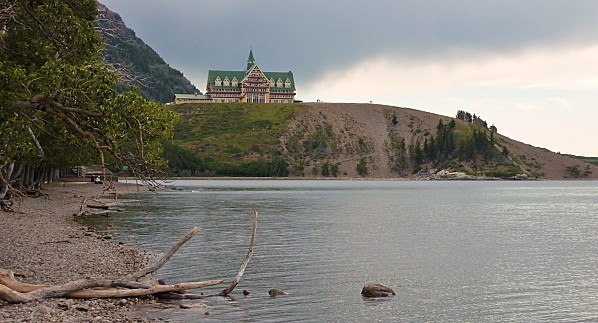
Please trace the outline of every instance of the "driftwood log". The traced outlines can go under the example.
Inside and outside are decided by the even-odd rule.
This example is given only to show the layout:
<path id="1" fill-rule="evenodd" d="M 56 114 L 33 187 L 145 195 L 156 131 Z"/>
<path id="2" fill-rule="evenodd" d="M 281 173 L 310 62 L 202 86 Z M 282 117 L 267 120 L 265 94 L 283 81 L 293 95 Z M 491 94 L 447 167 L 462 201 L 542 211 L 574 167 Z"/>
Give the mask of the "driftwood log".
<path id="1" fill-rule="evenodd" d="M 228 287 L 221 292 L 213 295 L 183 295 L 187 290 L 196 289 L 219 284 L 223 282 L 222 280 L 212 280 L 197 282 L 186 282 L 170 285 L 161 285 L 154 279 L 150 275 L 164 266 L 177 251 L 185 243 L 201 229 L 196 226 L 188 233 L 182 237 L 170 248 L 166 254 L 153 265 L 142 269 L 134 273 L 120 277 L 100 278 L 85 278 L 68 282 L 60 285 L 29 284 L 17 281 L 12 270 L 0 269 L 0 300 L 12 303 L 24 303 L 40 299 L 61 297 L 78 298 L 111 298 L 132 297 L 148 295 L 156 295 L 161 297 L 182 298 L 190 299 L 217 296 L 226 296 L 230 294 L 239 282 L 252 255 L 256 232 L 258 211 L 254 210 L 254 217 L 252 234 L 248 254 L 242 263 L 238 274 Z"/>

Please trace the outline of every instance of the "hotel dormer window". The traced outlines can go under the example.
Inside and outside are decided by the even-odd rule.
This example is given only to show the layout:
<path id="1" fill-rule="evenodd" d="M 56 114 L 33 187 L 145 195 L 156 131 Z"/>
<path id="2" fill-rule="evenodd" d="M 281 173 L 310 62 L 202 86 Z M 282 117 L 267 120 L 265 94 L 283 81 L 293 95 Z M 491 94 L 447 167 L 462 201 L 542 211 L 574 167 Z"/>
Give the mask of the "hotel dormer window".
<path id="1" fill-rule="evenodd" d="M 244 69 L 238 70 L 208 70 L 208 80 L 206 88 L 206 96 L 211 97 L 210 102 L 283 102 L 288 101 L 292 102 L 295 96 L 295 84 L 294 77 L 292 72 L 267 72 L 257 65 L 251 50 Z"/>

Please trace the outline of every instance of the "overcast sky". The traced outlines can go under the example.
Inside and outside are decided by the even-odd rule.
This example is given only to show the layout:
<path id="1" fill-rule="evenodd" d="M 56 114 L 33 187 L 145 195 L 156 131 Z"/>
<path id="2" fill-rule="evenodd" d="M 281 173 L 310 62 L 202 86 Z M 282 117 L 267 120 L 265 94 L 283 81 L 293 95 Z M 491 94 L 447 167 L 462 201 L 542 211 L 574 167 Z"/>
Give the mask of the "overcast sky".
<path id="1" fill-rule="evenodd" d="M 304 0 L 290 1 L 242 0 L 102 0 L 110 9 L 119 13 L 129 27 L 164 58 L 167 63 L 183 72 L 199 89 L 205 92 L 207 69 L 243 70 L 249 51 L 253 47 L 256 63 L 265 71 L 294 71 L 298 98 L 305 101 L 348 102 L 371 102 L 406 107 L 451 116 L 461 109 L 479 115 L 508 137 L 557 152 L 598 156 L 598 0 L 489 1 L 412 1 Z"/>

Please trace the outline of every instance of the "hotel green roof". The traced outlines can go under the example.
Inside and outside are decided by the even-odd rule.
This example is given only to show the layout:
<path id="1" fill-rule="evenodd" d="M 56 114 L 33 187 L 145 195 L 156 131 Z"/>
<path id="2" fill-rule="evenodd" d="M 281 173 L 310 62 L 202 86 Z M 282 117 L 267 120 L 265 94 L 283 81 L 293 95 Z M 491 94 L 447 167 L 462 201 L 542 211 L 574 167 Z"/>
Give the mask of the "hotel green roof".
<path id="1" fill-rule="evenodd" d="M 240 84 L 246 77 L 256 64 L 252 50 L 251 49 L 248 57 L 246 70 L 242 71 L 211 70 L 208 71 L 208 82 L 213 89 L 240 89 Z M 274 85 L 269 88 L 276 91 L 278 89 L 283 90 L 296 90 L 293 74 L 291 71 L 285 72 L 267 72 L 263 71 L 263 73 L 268 80 L 274 80 Z M 222 85 L 218 86 L 215 85 L 215 80 L 219 77 L 222 82 L 228 77 L 230 85 L 226 86 Z M 276 84 L 279 78 L 284 84 L 288 78 L 291 83 L 291 87 L 277 87 Z M 239 84 L 233 87 L 232 82 L 235 77 Z"/>

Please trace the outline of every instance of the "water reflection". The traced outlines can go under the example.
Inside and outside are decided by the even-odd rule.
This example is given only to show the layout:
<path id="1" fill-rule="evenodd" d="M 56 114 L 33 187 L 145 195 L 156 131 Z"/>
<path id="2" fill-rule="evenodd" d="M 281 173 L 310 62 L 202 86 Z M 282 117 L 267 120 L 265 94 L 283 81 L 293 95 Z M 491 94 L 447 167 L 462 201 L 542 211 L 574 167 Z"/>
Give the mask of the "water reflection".
<path id="1" fill-rule="evenodd" d="M 159 274 L 168 281 L 216 279 L 232 280 L 246 254 L 251 232 L 253 207 L 259 209 L 260 215 L 254 256 L 236 293 L 236 300 L 210 299 L 211 319 L 255 321 L 467 321 L 588 320 L 597 319 L 598 253 L 598 184 L 594 182 L 491 182 L 295 181 L 182 181 L 175 184 L 184 190 L 140 195 L 141 204 L 126 203 L 127 213 L 102 220 L 112 225 L 113 234 L 131 244 L 160 253 L 196 224 L 203 228 Z M 364 300 L 360 294 L 363 283 L 379 282 L 392 287 L 398 296 L 380 300 Z M 270 288 L 284 289 L 288 295 L 271 299 L 267 293 Z M 174 311 L 171 315 L 174 320 L 190 320 L 185 311 Z M 239 293 L 245 288 L 252 292 L 245 298 Z"/>

